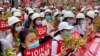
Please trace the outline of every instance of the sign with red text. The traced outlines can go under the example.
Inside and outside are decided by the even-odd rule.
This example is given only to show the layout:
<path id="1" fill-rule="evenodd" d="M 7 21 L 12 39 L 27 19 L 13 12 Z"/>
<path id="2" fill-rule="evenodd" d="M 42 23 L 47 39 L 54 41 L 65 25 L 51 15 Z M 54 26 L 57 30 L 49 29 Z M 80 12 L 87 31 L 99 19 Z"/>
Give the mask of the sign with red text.
<path id="1" fill-rule="evenodd" d="M 7 21 L 9 20 L 0 20 L 0 31 L 2 31 L 7 30 L 11 28 L 12 27 L 8 26 Z"/>
<path id="2" fill-rule="evenodd" d="M 51 40 L 43 44 L 38 47 L 31 49 L 30 49 L 24 51 L 24 56 L 51 56 Z"/>
<path id="3" fill-rule="evenodd" d="M 47 32 L 47 26 L 39 26 L 41 27 L 37 27 L 36 30 L 39 38 L 41 38 L 45 36 L 46 36 Z"/>

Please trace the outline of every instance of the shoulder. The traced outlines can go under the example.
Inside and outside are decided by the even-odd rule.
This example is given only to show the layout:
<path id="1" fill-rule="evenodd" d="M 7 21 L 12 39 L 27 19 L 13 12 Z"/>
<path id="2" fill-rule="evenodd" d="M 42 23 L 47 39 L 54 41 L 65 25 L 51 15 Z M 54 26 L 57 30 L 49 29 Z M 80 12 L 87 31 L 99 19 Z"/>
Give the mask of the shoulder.
<path id="1" fill-rule="evenodd" d="M 13 37 L 12 33 L 11 33 L 9 34 L 8 34 L 6 38 Z"/>
<path id="2" fill-rule="evenodd" d="M 16 56 L 22 56 L 21 53 L 22 52 L 18 53 L 18 55 Z"/>
<path id="3" fill-rule="evenodd" d="M 11 33 L 6 36 L 6 40 L 11 41 L 13 39 L 13 35 Z"/>
<path id="4" fill-rule="evenodd" d="M 58 35 L 53 38 L 58 41 L 61 40 L 62 40 L 62 39 L 61 35 Z"/>

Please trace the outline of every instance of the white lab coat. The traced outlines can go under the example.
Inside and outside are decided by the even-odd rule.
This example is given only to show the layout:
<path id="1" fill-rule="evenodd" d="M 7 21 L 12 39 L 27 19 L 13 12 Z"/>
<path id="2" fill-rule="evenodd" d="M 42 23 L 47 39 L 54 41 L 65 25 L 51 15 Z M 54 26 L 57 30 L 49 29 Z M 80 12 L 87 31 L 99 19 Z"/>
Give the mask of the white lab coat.
<path id="1" fill-rule="evenodd" d="M 52 51 L 51 54 L 52 52 L 51 56 L 57 56 L 57 51 L 58 43 L 56 43 L 60 40 L 63 40 L 60 34 L 55 37 L 53 38 L 58 41 L 52 41 Z"/>

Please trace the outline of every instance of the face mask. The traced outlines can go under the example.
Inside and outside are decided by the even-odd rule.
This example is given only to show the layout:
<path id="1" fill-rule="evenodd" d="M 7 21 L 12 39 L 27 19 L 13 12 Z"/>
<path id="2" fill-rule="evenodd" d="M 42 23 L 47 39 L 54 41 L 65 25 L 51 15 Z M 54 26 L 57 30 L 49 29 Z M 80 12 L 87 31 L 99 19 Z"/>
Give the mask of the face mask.
<path id="1" fill-rule="evenodd" d="M 41 25 L 42 23 L 42 21 L 40 20 L 38 21 L 36 21 L 37 26 L 38 25 Z"/>
<path id="2" fill-rule="evenodd" d="M 18 26 L 20 27 L 16 27 L 15 29 L 18 33 L 19 32 L 22 30 L 22 26 Z"/>
<path id="3" fill-rule="evenodd" d="M 46 16 L 46 18 L 48 21 L 51 20 L 51 16 Z"/>
<path id="4" fill-rule="evenodd" d="M 73 23 L 73 21 L 68 19 L 68 22 L 71 26 Z"/>
<path id="5" fill-rule="evenodd" d="M 38 41 L 34 43 L 29 45 L 28 46 L 29 49 L 34 48 L 39 46 L 39 41 Z"/>

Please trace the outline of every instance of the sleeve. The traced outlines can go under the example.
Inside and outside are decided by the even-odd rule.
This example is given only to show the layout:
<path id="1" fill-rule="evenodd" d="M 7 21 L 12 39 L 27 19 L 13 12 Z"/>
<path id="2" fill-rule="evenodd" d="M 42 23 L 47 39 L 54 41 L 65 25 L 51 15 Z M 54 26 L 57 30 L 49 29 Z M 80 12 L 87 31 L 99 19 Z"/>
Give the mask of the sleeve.
<path id="1" fill-rule="evenodd" d="M 8 34 L 6 38 L 7 41 L 11 43 L 13 43 L 13 38 L 12 34 Z"/>
<path id="2" fill-rule="evenodd" d="M 57 48 L 58 44 L 57 41 L 52 41 L 52 47 L 51 56 L 56 56 L 57 54 Z"/>
<path id="3" fill-rule="evenodd" d="M 3 48 L 12 49 L 13 48 L 11 44 L 5 39 L 1 39 L 2 46 Z"/>

